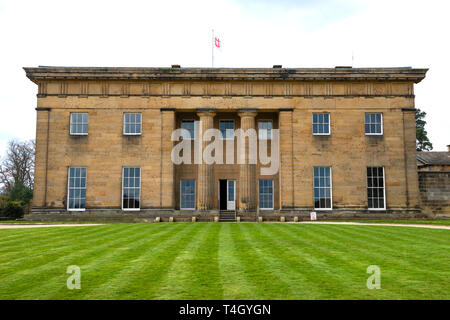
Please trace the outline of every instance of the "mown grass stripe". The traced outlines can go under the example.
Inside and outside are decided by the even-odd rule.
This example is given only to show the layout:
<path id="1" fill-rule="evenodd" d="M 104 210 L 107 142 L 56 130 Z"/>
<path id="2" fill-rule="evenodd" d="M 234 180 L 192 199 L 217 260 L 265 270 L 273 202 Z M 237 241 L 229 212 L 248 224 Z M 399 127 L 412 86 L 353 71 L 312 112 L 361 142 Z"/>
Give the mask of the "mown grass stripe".
<path id="1" fill-rule="evenodd" d="M 202 228 L 200 224 L 187 224 L 180 224 L 182 230 L 172 234 L 172 236 L 165 241 L 152 246 L 136 259 L 132 260 L 128 267 L 123 269 L 113 277 L 106 283 L 98 287 L 86 296 L 95 299 L 99 297 L 108 298 L 120 297 L 122 299 L 157 299 L 159 296 L 157 289 L 161 280 L 173 261 L 179 253 L 188 243 L 189 239 Z"/>
<path id="2" fill-rule="evenodd" d="M 108 282 L 109 278 L 120 272 L 121 268 L 126 268 L 128 261 L 135 259 L 142 255 L 151 243 L 161 242 L 170 237 L 178 229 L 162 224 L 156 225 L 146 225 L 145 228 L 140 228 L 127 237 L 123 239 L 123 242 L 114 246 L 114 250 L 110 250 L 98 256 L 94 259 L 84 257 L 84 259 L 77 259 L 77 265 L 81 268 L 82 276 L 82 291 L 75 290 L 68 293 L 64 281 L 56 286 L 49 282 L 44 288 L 45 294 L 43 298 L 48 299 L 63 299 L 68 296 L 72 299 L 78 299 L 92 291 L 98 286 Z M 33 292 L 28 292 L 29 295 L 33 295 Z"/>
<path id="3" fill-rule="evenodd" d="M 118 230 L 112 229 L 103 230 L 99 232 L 92 230 L 90 234 L 86 234 L 80 237 L 75 238 L 68 238 L 66 237 L 64 241 L 51 241 L 49 247 L 52 250 L 48 250 L 46 246 L 39 246 L 39 244 L 26 244 L 27 249 L 23 251 L 18 250 L 21 254 L 20 258 L 16 258 L 15 260 L 8 260 L 3 263 L 3 267 L 0 273 L 0 277 L 5 277 L 11 270 L 14 271 L 17 264 L 21 264 L 23 261 L 27 261 L 26 268 L 22 268 L 21 271 L 36 267 L 42 264 L 42 260 L 48 263 L 53 261 L 52 258 L 57 259 L 60 257 L 63 252 L 67 252 L 67 250 L 74 250 L 78 248 L 87 246 L 89 245 L 96 246 L 99 237 L 105 240 L 116 238 L 121 232 L 129 232 L 127 227 L 123 228 Z M 54 246 L 56 242 L 59 246 Z"/>
<path id="4" fill-rule="evenodd" d="M 45 236 L 47 238 L 30 240 L 26 242 L 22 241 L 23 240 L 16 241 L 14 245 L 7 245 L 4 247 L 4 251 L 0 252 L 0 263 L 3 261 L 9 261 L 17 256 L 22 257 L 26 256 L 28 258 L 36 254 L 35 248 L 39 246 L 40 251 L 44 251 L 48 248 L 54 248 L 55 243 L 73 243 L 73 241 L 81 241 L 87 238 L 91 238 L 93 233 L 95 232 L 97 236 L 102 236 L 106 234 L 113 234 L 114 231 L 110 229 L 98 229 L 92 230 L 81 230 L 70 232 L 65 232 L 61 230 L 61 232 L 54 236 Z"/>
<path id="5" fill-rule="evenodd" d="M 285 299 L 313 299 L 319 294 L 320 290 L 315 286 L 315 282 L 308 279 L 302 269 L 305 265 L 303 260 L 291 254 L 286 247 L 286 244 L 283 240 L 283 245 L 280 245 L 267 235 L 267 228 L 260 225 L 252 224 L 243 224 L 241 228 L 245 230 L 244 234 L 251 249 L 259 255 L 261 261 L 266 265 L 271 267 L 275 271 L 277 275 L 291 290 L 283 293 L 283 297 L 278 297 Z M 299 246 L 296 250 L 303 250 Z"/>
<path id="6" fill-rule="evenodd" d="M 54 277 L 66 278 L 65 271 L 68 265 L 77 264 L 78 259 L 85 257 L 90 260 L 97 259 L 100 255 L 108 252 L 111 246 L 114 248 L 123 243 L 128 243 L 127 235 L 130 237 L 134 236 L 134 231 L 140 227 L 130 227 L 118 232 L 114 232 L 114 237 L 103 238 L 102 243 L 87 247 L 82 244 L 75 244 L 69 254 L 65 255 L 59 254 L 56 259 L 46 260 L 36 266 L 31 267 L 27 263 L 27 267 L 15 273 L 9 277 L 2 277 L 0 280 L 0 299 L 5 292 L 9 292 L 11 287 L 15 287 L 14 291 L 18 293 L 18 296 L 12 299 L 18 298 L 25 293 L 20 290 L 23 287 L 29 290 L 34 287 L 38 286 L 49 278 Z M 91 235 L 94 239 L 95 234 Z M 65 280 L 61 283 L 65 284 Z"/>
<path id="7" fill-rule="evenodd" d="M 400 260 L 404 266 L 414 270 L 430 274 L 429 276 L 433 277 L 436 276 L 436 269 L 432 272 L 428 270 L 424 270 L 421 266 L 429 260 L 429 256 L 413 254 L 416 250 L 410 243 L 406 242 L 392 241 L 391 237 L 376 233 L 376 237 L 370 236 L 371 230 L 367 230 L 361 231 L 361 229 L 347 228 L 343 227 L 333 232 L 334 228 L 329 228 L 328 232 L 333 233 L 336 237 L 340 237 L 343 234 L 348 234 L 354 238 L 353 243 L 359 243 L 360 245 L 355 247 L 361 248 L 361 246 L 372 246 L 372 252 L 378 252 L 379 247 L 383 246 L 383 254 L 385 257 L 387 252 L 391 259 Z M 423 245 L 429 246 L 428 242 L 421 244 L 419 240 L 414 243 L 415 247 Z"/>
<path id="8" fill-rule="evenodd" d="M 221 275 L 223 291 L 223 299 L 249 299 L 256 298 L 263 299 L 255 293 L 257 289 L 253 282 L 249 280 L 241 264 L 240 259 L 237 253 L 238 248 L 233 238 L 233 234 L 236 229 L 236 225 L 228 223 L 222 224 L 221 222 L 219 232 L 219 241 L 218 262 L 219 270 Z"/>
<path id="9" fill-rule="evenodd" d="M 282 226 L 274 224 L 270 224 L 267 229 L 274 241 L 282 245 L 284 242 L 288 251 L 292 254 L 301 258 L 307 264 L 302 272 L 306 273 L 312 283 L 320 284 L 321 295 L 314 297 L 320 299 L 341 299 L 344 295 L 355 298 L 355 292 L 361 289 L 365 288 L 365 277 L 364 276 L 365 268 L 350 260 L 342 259 L 337 251 L 327 239 L 323 234 L 321 240 L 329 243 L 325 250 L 318 246 L 319 243 L 312 232 L 315 229 L 307 227 L 300 230 L 288 231 Z M 300 251 L 296 248 L 300 246 Z"/>
<path id="10" fill-rule="evenodd" d="M 393 256 L 389 256 L 386 252 L 380 252 L 380 248 L 386 249 L 389 243 L 374 244 L 377 240 L 374 238 L 368 238 L 367 241 L 360 241 L 357 236 L 351 234 L 346 236 L 339 233 L 346 233 L 342 230 L 348 230 L 347 226 L 334 226 L 334 228 L 340 228 L 339 232 L 336 234 L 337 238 L 334 245 L 341 248 L 344 256 L 351 254 L 355 255 L 355 259 L 361 266 L 365 270 L 370 265 L 378 265 L 383 271 L 384 287 L 384 291 L 364 291 L 364 294 L 372 295 L 377 294 L 375 298 L 381 296 L 388 296 L 392 299 L 397 299 L 401 297 L 391 289 L 396 288 L 406 281 L 398 281 L 403 275 L 402 270 L 407 269 L 405 265 L 405 260 L 398 256 L 398 251 L 393 251 Z M 331 233 L 329 228 L 324 229 L 319 226 L 315 226 L 315 233 L 310 233 L 309 236 L 313 238 L 316 243 L 325 242 L 330 242 L 327 246 L 332 246 L 334 241 L 325 240 L 327 237 L 323 235 L 322 231 L 326 230 L 327 235 Z M 421 290 L 413 286 L 405 287 L 411 297 L 420 294 Z M 292 228 L 296 228 L 293 226 L 286 229 Z M 359 256 L 355 253 L 360 252 Z M 362 244 L 358 245 L 354 242 Z M 359 229 L 362 227 L 356 227 Z M 420 269 L 417 269 L 420 273 Z M 417 277 L 417 273 L 414 275 Z"/>
<path id="11" fill-rule="evenodd" d="M 162 277 L 157 290 L 153 290 L 159 292 L 158 298 L 163 299 L 221 299 L 223 293 L 220 284 L 220 275 L 214 273 L 213 268 L 216 267 L 216 262 L 214 262 L 211 247 L 214 248 L 214 241 L 213 236 L 217 237 L 217 224 L 213 224 L 209 223 L 202 227 L 200 231 L 195 234 L 193 238 L 189 240 L 187 245 L 173 261 L 167 271 Z"/>
<path id="12" fill-rule="evenodd" d="M 57 228 L 43 228 L 39 230 L 37 229 L 18 229 L 4 230 L 0 230 L 0 252 L 4 252 L 4 250 L 8 250 L 9 248 L 13 248 L 13 244 L 21 244 L 25 235 L 27 237 L 28 243 L 33 243 L 36 241 L 45 241 L 52 238 L 57 235 L 63 236 L 68 233 L 85 233 L 90 231 L 81 229 L 84 228 L 92 228 L 90 227 L 74 227 L 68 228 L 60 227 L 65 229 L 65 233 L 61 233 L 62 230 Z M 5 231 L 14 231 L 14 237 L 9 237 L 7 238 L 3 237 Z"/>
<path id="13" fill-rule="evenodd" d="M 258 253 L 253 250 L 244 235 L 244 230 L 241 228 L 242 224 L 234 224 L 233 226 L 234 232 L 231 238 L 234 243 L 235 253 L 246 278 L 247 278 L 247 282 L 251 282 L 256 289 L 252 296 L 260 296 L 264 299 L 281 299 L 286 292 L 290 292 L 290 287 L 277 276 L 277 272 L 268 267 L 260 258 Z M 277 283 L 277 286 L 270 285 L 270 283 Z"/>

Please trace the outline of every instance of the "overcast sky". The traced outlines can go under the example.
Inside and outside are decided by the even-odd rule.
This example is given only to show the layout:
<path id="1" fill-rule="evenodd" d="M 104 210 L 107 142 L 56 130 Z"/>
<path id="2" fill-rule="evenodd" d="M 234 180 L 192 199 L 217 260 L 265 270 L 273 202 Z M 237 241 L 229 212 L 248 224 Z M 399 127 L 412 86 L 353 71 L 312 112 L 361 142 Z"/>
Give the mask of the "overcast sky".
<path id="1" fill-rule="evenodd" d="M 445 150 L 450 141 L 450 109 L 448 96 L 450 65 L 449 33 L 450 28 L 449 1 L 355 0 L 277 0 L 169 1 L 114 1 L 80 0 L 40 1 L 0 0 L 0 155 L 4 152 L 8 139 L 31 139 L 35 137 L 36 100 L 37 86 L 26 78 L 22 67 L 44 65 L 77 66 L 168 66 L 179 63 L 182 67 L 211 67 L 211 31 L 213 27 L 222 39 L 224 49 L 215 59 L 215 66 L 238 67 L 270 67 L 274 64 L 281 64 L 285 67 L 329 67 L 352 64 L 352 51 L 354 67 L 392 67 L 409 66 L 430 69 L 425 79 L 415 87 L 416 106 L 427 112 L 427 129 L 435 150 Z"/>

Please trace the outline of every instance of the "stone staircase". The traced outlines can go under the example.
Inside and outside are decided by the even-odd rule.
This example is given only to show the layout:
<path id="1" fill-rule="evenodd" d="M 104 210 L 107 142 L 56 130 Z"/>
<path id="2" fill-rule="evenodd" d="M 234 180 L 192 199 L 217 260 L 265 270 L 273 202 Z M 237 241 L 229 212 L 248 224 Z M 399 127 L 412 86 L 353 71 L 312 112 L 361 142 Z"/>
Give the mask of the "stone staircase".
<path id="1" fill-rule="evenodd" d="M 222 210 L 224 211 L 219 211 L 219 222 L 236 222 L 236 211 L 226 210 Z"/>

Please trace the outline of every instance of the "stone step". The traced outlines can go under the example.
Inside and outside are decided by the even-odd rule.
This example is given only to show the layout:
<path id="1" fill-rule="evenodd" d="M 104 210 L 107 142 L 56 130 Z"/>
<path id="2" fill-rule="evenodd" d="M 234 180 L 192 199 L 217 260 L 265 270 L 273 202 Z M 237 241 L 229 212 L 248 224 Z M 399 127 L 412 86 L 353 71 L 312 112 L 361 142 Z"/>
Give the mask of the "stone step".
<path id="1" fill-rule="evenodd" d="M 228 210 L 224 210 L 219 212 L 219 222 L 236 222 L 236 215 L 235 211 Z"/>

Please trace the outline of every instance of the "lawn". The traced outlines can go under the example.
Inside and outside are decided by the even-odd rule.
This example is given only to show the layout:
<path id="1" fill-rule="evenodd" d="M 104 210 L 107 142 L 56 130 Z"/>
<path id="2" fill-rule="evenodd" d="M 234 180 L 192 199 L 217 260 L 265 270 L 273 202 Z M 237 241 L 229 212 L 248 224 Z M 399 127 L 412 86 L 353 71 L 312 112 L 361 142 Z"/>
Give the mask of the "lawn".
<path id="1" fill-rule="evenodd" d="M 142 223 L 93 226 L 0 230 L 0 299 L 450 299 L 450 231 L 401 227 L 291 224 L 273 223 Z M 81 267 L 81 290 L 68 290 L 66 269 L 70 264 Z M 370 264 L 381 268 L 381 290 L 367 290 L 366 281 L 369 276 L 365 271 Z"/>

